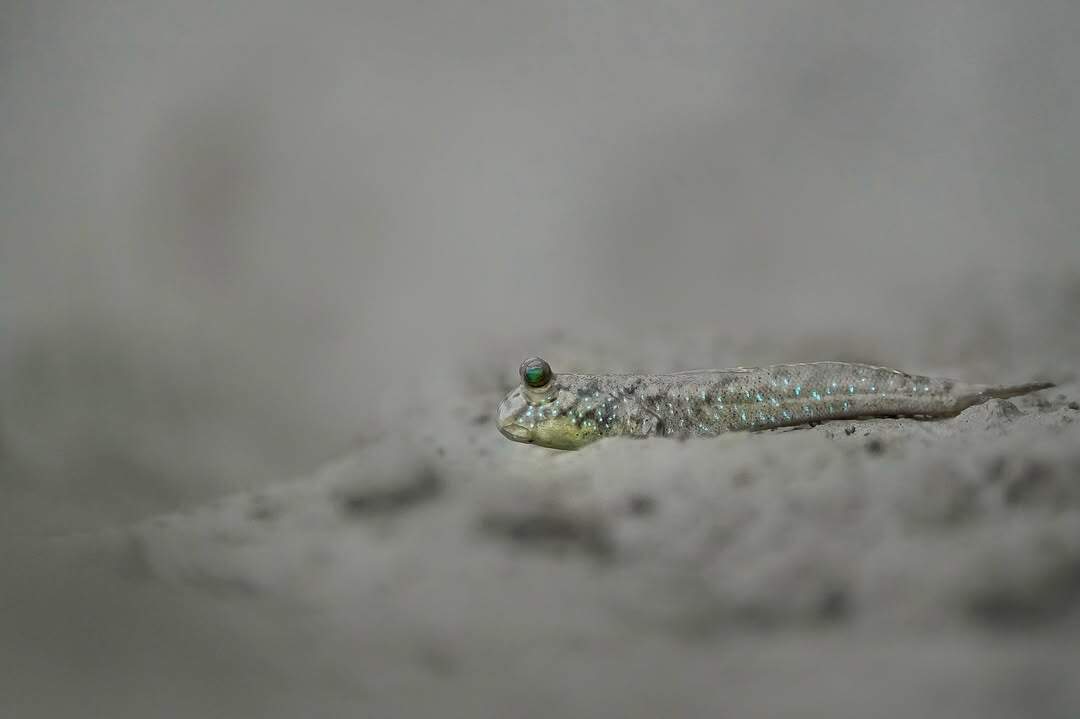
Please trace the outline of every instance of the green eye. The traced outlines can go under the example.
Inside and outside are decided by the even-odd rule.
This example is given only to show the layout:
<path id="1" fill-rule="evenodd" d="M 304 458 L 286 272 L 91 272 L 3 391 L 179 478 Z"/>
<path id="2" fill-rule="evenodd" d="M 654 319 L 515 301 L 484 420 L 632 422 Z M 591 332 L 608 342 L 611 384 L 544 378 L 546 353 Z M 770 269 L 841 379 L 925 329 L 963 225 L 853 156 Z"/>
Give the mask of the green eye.
<path id="1" fill-rule="evenodd" d="M 551 380 L 552 374 L 551 369 L 547 362 L 537 356 L 526 360 L 521 364 L 520 371 L 523 383 L 530 387 L 537 388 L 545 386 Z"/>

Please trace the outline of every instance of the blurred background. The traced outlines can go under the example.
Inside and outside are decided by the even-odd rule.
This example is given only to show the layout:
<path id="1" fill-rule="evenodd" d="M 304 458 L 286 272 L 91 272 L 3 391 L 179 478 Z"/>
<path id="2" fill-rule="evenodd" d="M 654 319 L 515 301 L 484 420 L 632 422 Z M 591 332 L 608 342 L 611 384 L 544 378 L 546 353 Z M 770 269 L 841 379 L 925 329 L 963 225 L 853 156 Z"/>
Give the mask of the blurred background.
<path id="1" fill-rule="evenodd" d="M 840 334 L 853 323 L 897 326 L 935 289 L 987 274 L 1051 272 L 1080 261 L 1080 137 L 1080 9 L 1068 0 L 905 3 L 816 2 L 311 2 L 11 2 L 0 17 L 0 300 L 6 439 L 52 482 L 71 477 L 28 443 L 78 444 L 98 462 L 144 462 L 159 473 L 182 453 L 201 479 L 161 477 L 154 489 L 167 494 L 248 482 L 265 472 L 287 476 L 333 453 L 395 405 L 395 393 L 492 337 L 532 338 L 553 327 L 588 333 L 599 325 L 664 323 L 776 334 L 810 326 Z M 141 458 L 108 447 L 142 431 Z M 121 493 L 101 502 L 136 504 L 125 487 Z"/>
<path id="2" fill-rule="evenodd" d="M 1041 291 L 1045 325 L 1008 330 L 1023 349 L 1076 316 L 1080 259 L 1080 5 L 1071 0 L 887 2 L 753 0 L 716 2 L 412 0 L 323 1 L 7 0 L 0 5 L 0 447 L 0 525 L 7 536 L 47 535 L 116 526 L 303 474 L 393 425 L 405 405 L 435 401 L 466 367 L 512 381 L 517 359 L 545 348 L 545 338 L 627 332 L 647 340 L 675 328 L 752 337 L 817 336 L 819 356 L 733 355 L 733 362 L 825 360 L 831 337 L 894 338 L 865 358 L 932 369 L 957 366 L 958 324 L 945 324 L 905 356 L 905 341 L 957 307 L 990 319 Z"/>

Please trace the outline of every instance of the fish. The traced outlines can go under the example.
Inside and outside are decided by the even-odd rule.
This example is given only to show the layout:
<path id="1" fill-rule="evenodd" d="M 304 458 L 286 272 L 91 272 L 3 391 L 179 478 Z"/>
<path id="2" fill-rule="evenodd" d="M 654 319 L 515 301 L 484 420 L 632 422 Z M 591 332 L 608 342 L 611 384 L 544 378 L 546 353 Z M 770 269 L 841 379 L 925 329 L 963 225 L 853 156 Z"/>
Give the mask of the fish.
<path id="1" fill-rule="evenodd" d="M 512 441 L 563 450 L 576 450 L 605 438 L 705 438 L 731 432 L 776 429 L 833 420 L 853 420 L 884 417 L 944 418 L 954 416 L 968 408 L 993 399 L 1005 399 L 1054 387 L 1053 382 L 1037 381 L 1012 385 L 969 384 L 950 379 L 929 377 L 866 364 L 832 361 L 773 365 L 764 367 L 698 370 L 665 374 L 556 374 L 542 357 L 529 357 L 519 366 L 520 384 L 508 393 L 498 408 L 496 423 L 501 434 Z"/>

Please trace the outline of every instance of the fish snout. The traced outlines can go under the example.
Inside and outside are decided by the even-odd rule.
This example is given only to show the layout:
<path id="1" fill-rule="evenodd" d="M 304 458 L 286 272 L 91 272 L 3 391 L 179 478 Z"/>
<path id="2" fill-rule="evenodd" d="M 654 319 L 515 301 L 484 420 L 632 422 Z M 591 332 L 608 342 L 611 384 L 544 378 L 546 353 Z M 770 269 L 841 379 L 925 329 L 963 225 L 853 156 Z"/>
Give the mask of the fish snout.
<path id="1" fill-rule="evenodd" d="M 519 422 L 519 417 L 527 404 L 519 387 L 509 394 L 499 405 L 496 422 L 499 430 L 504 436 L 513 441 L 528 443 L 532 441 L 532 430 Z"/>

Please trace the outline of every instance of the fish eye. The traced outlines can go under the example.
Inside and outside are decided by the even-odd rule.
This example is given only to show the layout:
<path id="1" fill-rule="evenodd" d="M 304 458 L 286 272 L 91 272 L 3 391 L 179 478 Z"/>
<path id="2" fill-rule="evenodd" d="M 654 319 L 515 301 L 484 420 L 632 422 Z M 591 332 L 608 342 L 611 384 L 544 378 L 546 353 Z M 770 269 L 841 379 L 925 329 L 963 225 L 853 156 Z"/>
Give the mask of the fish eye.
<path id="1" fill-rule="evenodd" d="M 532 357 L 524 361 L 521 365 L 519 370 L 523 383 L 528 386 L 534 388 L 541 388 L 548 384 L 552 377 L 552 372 L 549 364 L 544 360 L 538 357 Z"/>

